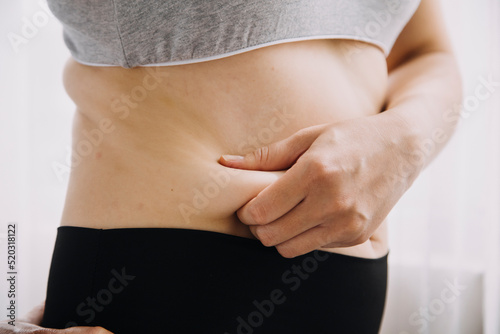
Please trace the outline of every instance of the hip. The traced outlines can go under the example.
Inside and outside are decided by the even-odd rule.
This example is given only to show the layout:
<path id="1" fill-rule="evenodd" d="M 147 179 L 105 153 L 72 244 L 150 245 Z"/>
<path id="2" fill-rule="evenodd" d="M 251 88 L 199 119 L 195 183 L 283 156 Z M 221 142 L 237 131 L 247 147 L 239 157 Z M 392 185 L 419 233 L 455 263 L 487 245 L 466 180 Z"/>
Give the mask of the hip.
<path id="1" fill-rule="evenodd" d="M 275 249 L 263 247 L 258 241 L 214 232 L 180 229 L 137 228 L 104 230 L 74 227 L 59 227 L 50 272 L 43 326 L 54 328 L 77 326 L 100 326 L 117 333 L 162 332 L 166 330 L 173 333 L 303 333 L 307 332 L 322 333 L 341 332 L 378 333 L 385 303 L 387 280 L 387 255 L 374 259 L 365 259 L 320 251 L 315 251 L 293 259 L 283 258 Z"/>

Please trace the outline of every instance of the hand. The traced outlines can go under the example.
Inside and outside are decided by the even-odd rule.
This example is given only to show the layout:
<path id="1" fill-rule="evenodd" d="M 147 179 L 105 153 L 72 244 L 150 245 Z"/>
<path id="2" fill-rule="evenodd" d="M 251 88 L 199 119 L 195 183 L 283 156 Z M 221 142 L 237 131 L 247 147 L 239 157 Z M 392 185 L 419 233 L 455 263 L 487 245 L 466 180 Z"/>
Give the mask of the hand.
<path id="1" fill-rule="evenodd" d="M 31 333 L 35 334 L 108 334 L 114 334 L 101 327 L 74 327 L 63 329 L 52 329 L 44 328 L 37 326 L 41 323 L 44 311 L 45 301 L 30 311 L 24 316 L 15 321 L 15 326 L 9 325 L 8 320 L 0 321 L 0 334 L 22 333 L 27 334 Z"/>
<path id="2" fill-rule="evenodd" d="M 282 177 L 270 185 L 236 212 L 239 218 L 265 246 L 275 246 L 283 257 L 295 257 L 322 247 L 349 247 L 365 242 L 371 236 L 416 177 L 421 166 L 412 162 L 413 142 L 400 134 L 403 125 L 399 119 L 382 113 L 377 115 L 306 128 L 283 140 L 261 148 L 244 156 L 222 156 L 218 162 L 228 167 L 257 170 L 279 170 L 288 169 Z"/>
<path id="3" fill-rule="evenodd" d="M 16 322 L 15 327 L 9 324 L 5 321 L 0 321 L 0 334 L 12 334 L 17 333 L 28 334 L 32 333 L 33 334 L 113 334 L 102 327 L 74 327 L 63 329 L 49 329 L 40 327 L 36 325 L 20 322 Z"/>

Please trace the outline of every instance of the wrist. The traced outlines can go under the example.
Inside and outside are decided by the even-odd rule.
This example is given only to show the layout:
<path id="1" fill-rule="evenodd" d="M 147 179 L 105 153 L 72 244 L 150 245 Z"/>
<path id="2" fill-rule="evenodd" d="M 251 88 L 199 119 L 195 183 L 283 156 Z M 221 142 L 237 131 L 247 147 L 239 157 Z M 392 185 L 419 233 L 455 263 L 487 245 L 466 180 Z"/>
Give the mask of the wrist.
<path id="1" fill-rule="evenodd" d="M 390 133 L 397 138 L 400 144 L 404 146 L 410 151 L 417 149 L 425 136 L 422 131 L 422 126 L 414 119 L 410 119 L 408 116 L 408 107 L 394 107 L 386 110 L 378 115 L 383 119 L 384 126 L 388 128 L 388 133 Z"/>
<path id="2" fill-rule="evenodd" d="M 429 159 L 429 155 L 422 151 L 422 141 L 424 137 L 420 126 L 409 120 L 401 110 L 401 107 L 394 107 L 374 116 L 375 125 L 385 144 L 385 149 L 393 152 L 393 159 L 397 166 L 399 177 L 406 179 L 407 187 L 409 187 L 428 163 Z"/>

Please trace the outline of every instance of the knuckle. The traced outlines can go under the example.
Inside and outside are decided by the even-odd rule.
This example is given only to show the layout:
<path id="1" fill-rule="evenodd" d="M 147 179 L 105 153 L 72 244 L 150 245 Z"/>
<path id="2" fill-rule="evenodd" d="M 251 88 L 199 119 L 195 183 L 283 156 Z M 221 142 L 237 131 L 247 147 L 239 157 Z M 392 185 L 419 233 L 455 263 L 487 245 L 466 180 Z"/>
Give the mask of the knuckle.
<path id="1" fill-rule="evenodd" d="M 275 245 L 274 240 L 274 236 L 270 233 L 269 228 L 262 227 L 258 227 L 255 229 L 255 233 L 257 237 L 261 242 L 263 245 L 269 247 Z"/>
<path id="2" fill-rule="evenodd" d="M 334 167 L 326 162 L 324 158 L 317 157 L 319 158 L 313 158 L 309 163 L 308 169 L 309 173 L 309 177 L 311 181 L 322 182 L 327 182 L 331 180 L 333 175 L 334 175 L 335 171 Z"/>
<path id="3" fill-rule="evenodd" d="M 360 237 L 364 230 L 364 226 L 363 222 L 357 219 L 352 219 L 348 225 L 347 226 L 347 231 L 350 236 L 354 239 L 356 239 Z"/>
<path id="4" fill-rule="evenodd" d="M 102 327 L 98 326 L 97 327 L 93 327 L 89 332 L 89 334 L 102 334 L 109 333 L 109 331 L 108 331 Z"/>
<path id="5" fill-rule="evenodd" d="M 346 246 L 350 247 L 362 244 L 368 240 L 369 236 L 367 233 L 363 232 L 353 239 L 347 242 Z"/>
<path id="6" fill-rule="evenodd" d="M 314 173 L 322 175 L 329 171 L 330 168 L 329 167 L 327 163 L 321 158 L 319 157 L 312 160 L 311 160 L 310 164 L 310 168 Z"/>
<path id="7" fill-rule="evenodd" d="M 365 232 L 362 232 L 360 236 L 355 240 L 356 244 L 361 244 L 366 242 L 369 238 L 369 234 L 364 231 Z"/>
<path id="8" fill-rule="evenodd" d="M 334 207 L 334 211 L 346 218 L 349 223 L 357 226 L 359 223 L 363 226 L 370 221 L 372 217 L 367 209 L 367 204 L 359 200 L 355 193 L 351 192 L 350 193 L 338 195 L 335 202 Z"/>
<path id="9" fill-rule="evenodd" d="M 266 209 L 261 205 L 253 205 L 255 206 L 250 206 L 247 211 L 248 215 L 249 215 L 251 220 L 256 224 L 261 225 L 266 223 Z"/>
<path id="10" fill-rule="evenodd" d="M 336 197 L 334 205 L 335 209 L 335 210 L 343 216 L 350 218 L 354 216 L 357 209 L 356 198 L 353 196 L 349 194 L 340 194 Z"/>
<path id="11" fill-rule="evenodd" d="M 268 146 L 264 146 L 252 152 L 255 163 L 256 162 L 260 165 L 264 165 L 268 163 L 270 156 L 270 150 Z"/>
<path id="12" fill-rule="evenodd" d="M 357 216 L 344 217 L 344 219 L 341 225 L 334 225 L 331 230 L 330 239 L 325 232 L 325 237 L 322 241 L 324 245 L 334 243 L 341 247 L 349 247 L 358 245 L 365 242 L 370 237 L 367 231 L 367 222 L 363 219 L 361 219 Z"/>
<path id="13" fill-rule="evenodd" d="M 354 242 L 360 238 L 363 234 L 365 231 L 365 224 L 363 220 L 354 217 L 349 219 L 348 219 L 343 227 L 341 234 L 342 234 L 342 238 L 347 242 Z"/>
<path id="14" fill-rule="evenodd" d="M 312 131 L 311 127 L 304 127 L 306 128 L 302 128 L 295 132 L 292 137 L 296 139 L 301 139 L 303 140 L 304 138 L 309 136 L 312 132 Z"/>
<path id="15" fill-rule="evenodd" d="M 294 145 L 302 146 L 307 143 L 311 141 L 310 137 L 314 134 L 314 129 L 310 128 L 311 127 L 307 127 L 299 130 L 291 137 L 290 138 L 291 140 L 290 145 Z"/>

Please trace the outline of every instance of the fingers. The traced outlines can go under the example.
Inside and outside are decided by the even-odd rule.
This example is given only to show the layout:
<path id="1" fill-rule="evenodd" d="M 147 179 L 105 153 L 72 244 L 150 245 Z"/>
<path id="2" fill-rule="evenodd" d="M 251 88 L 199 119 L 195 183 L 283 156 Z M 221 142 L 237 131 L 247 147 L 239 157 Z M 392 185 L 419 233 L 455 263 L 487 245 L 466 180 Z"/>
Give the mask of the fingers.
<path id="1" fill-rule="evenodd" d="M 248 225 L 263 225 L 274 221 L 284 215 L 291 210 L 305 198 L 305 190 L 302 185 L 296 181 L 300 179 L 300 169 L 294 166 L 290 169 L 280 178 L 263 190 L 253 199 L 237 211 L 237 215 L 242 222 Z"/>
<path id="2" fill-rule="evenodd" d="M 302 255 L 306 254 L 319 248 L 324 245 L 329 244 L 326 238 L 331 232 L 327 227 L 322 225 L 318 225 L 306 231 L 299 235 L 280 244 L 276 246 L 277 251 L 285 258 L 291 258 Z"/>
<path id="3" fill-rule="evenodd" d="M 55 333 L 66 334 L 113 334 L 113 333 L 100 326 L 96 326 L 98 327 L 71 327 L 66 329 L 60 330 L 59 330 Z"/>
<path id="4" fill-rule="evenodd" d="M 222 155 L 219 160 L 221 164 L 228 167 L 255 170 L 281 170 L 286 169 L 293 165 L 298 158 L 308 149 L 320 133 L 324 126 L 320 125 L 303 129 L 291 136 L 285 139 L 269 145 L 257 149 L 243 156 Z"/>
<path id="5" fill-rule="evenodd" d="M 5 320 L 0 323 L 0 334 L 19 333 L 23 333 L 27 334 L 31 333 L 42 334 L 113 334 L 113 333 L 99 326 L 95 327 L 72 327 L 64 329 L 60 329 L 42 328 L 38 326 L 31 324 L 21 322 L 17 322 L 15 327 L 9 324 Z"/>
<path id="6" fill-rule="evenodd" d="M 339 214 L 336 219 L 316 225 L 306 231 L 291 238 L 277 245 L 276 248 L 281 255 L 288 258 L 299 256 L 320 248 L 327 248 L 350 247 L 364 243 L 370 238 L 372 231 L 368 231 L 365 221 L 349 218 L 345 215 Z"/>
<path id="7" fill-rule="evenodd" d="M 286 214 L 271 223 L 260 226 L 251 226 L 250 228 L 253 234 L 266 246 L 275 246 L 295 237 L 319 224 L 311 215 L 311 204 L 308 196 L 307 198 Z"/>

